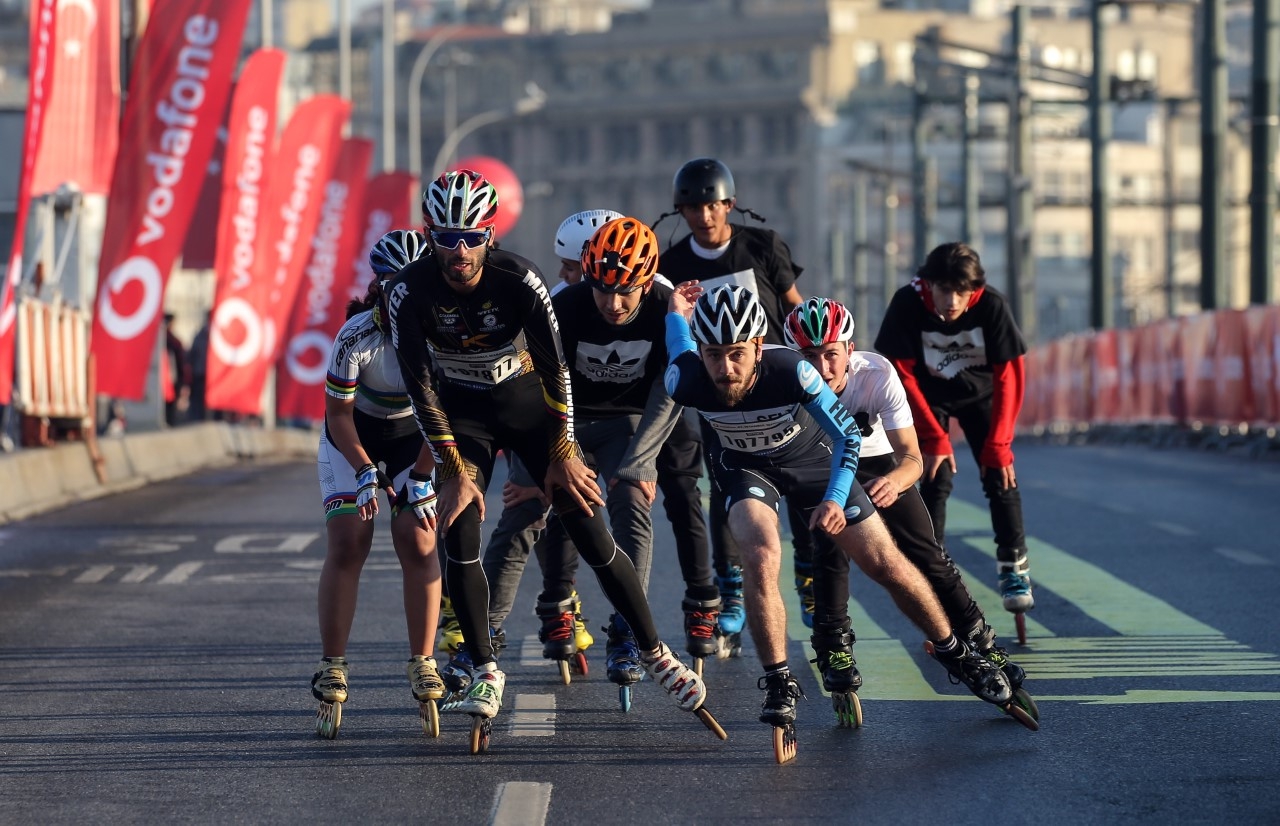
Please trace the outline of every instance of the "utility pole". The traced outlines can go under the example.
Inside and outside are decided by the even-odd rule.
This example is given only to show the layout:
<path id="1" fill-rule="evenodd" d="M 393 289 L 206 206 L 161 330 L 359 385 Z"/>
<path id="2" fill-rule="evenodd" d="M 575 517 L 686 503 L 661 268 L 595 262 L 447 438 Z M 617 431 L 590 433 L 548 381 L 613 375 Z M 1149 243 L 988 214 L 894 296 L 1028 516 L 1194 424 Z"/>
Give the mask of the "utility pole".
<path id="1" fill-rule="evenodd" d="M 1112 115 L 1109 91 L 1109 65 L 1107 59 L 1107 20 L 1110 9 L 1107 0 L 1091 0 L 1091 33 L 1093 64 L 1089 88 L 1089 112 L 1091 155 L 1091 217 L 1092 239 L 1090 291 L 1090 325 L 1097 330 L 1109 329 L 1114 326 L 1112 267 L 1109 228 L 1110 194 L 1109 188 L 1108 145 L 1112 136 Z"/>
<path id="2" fill-rule="evenodd" d="M 979 79 L 976 74 L 967 73 L 964 80 L 963 127 L 961 151 L 962 183 L 962 199 L 963 203 L 961 240 L 970 245 L 977 245 L 980 241 L 980 229 L 979 212 L 980 208 L 978 172 L 975 153 L 979 127 Z"/>
<path id="3" fill-rule="evenodd" d="M 1277 207 L 1276 158 L 1280 125 L 1280 43 L 1280 0 L 1253 0 L 1253 58 L 1250 108 L 1251 118 L 1250 269 L 1250 289 L 1249 300 L 1251 304 L 1270 304 L 1277 299 L 1276 281 L 1275 222 Z"/>
<path id="4" fill-rule="evenodd" d="M 867 212 L 868 187 L 866 174 L 859 174 L 854 175 L 852 197 L 852 231 L 853 235 L 852 286 L 853 311 L 855 323 L 855 336 L 869 336 L 869 280 L 868 253 Z"/>
<path id="5" fill-rule="evenodd" d="M 261 16 L 261 36 L 263 48 L 272 48 L 274 44 L 273 33 L 273 0 L 261 0 L 260 6 Z"/>
<path id="6" fill-rule="evenodd" d="M 339 16 L 339 95 L 346 100 L 351 100 L 352 77 L 351 54 L 352 45 L 351 10 L 351 0 L 338 0 Z"/>
<path id="7" fill-rule="evenodd" d="M 938 198 L 938 168 L 936 156 L 930 155 L 925 158 L 923 176 L 922 204 L 919 209 L 922 219 L 922 236 L 920 245 L 923 251 L 914 258 L 912 266 L 921 264 L 931 249 L 935 246 L 935 233 Z"/>
<path id="8" fill-rule="evenodd" d="M 914 261 L 922 263 L 927 253 L 928 216 L 926 210 L 926 183 L 925 176 L 928 123 L 924 116 L 927 103 L 927 82 L 918 70 L 920 65 L 918 61 L 913 94 L 911 144 L 912 152 L 911 175 L 912 223 L 912 255 Z"/>
<path id="9" fill-rule="evenodd" d="M 1030 167 L 1031 122 L 1030 75 L 1030 46 L 1028 36 L 1029 11 L 1027 5 L 1015 5 L 1011 13 L 1011 35 L 1014 65 L 1012 97 L 1009 103 L 1009 118 L 1010 195 L 1008 202 L 1007 252 L 1009 267 L 1009 297 L 1013 314 L 1023 333 L 1030 341 L 1036 338 L 1036 318 L 1032 240 L 1034 215 L 1034 198 Z"/>
<path id="10" fill-rule="evenodd" d="M 382 18 L 382 46 L 381 63 L 382 85 L 382 171 L 390 171 L 395 168 L 396 158 L 395 119 L 395 0 L 383 0 Z"/>
<path id="11" fill-rule="evenodd" d="M 1205 311 L 1229 306 L 1230 275 L 1225 254 L 1225 147 L 1227 88 L 1227 71 L 1225 59 L 1225 0 L 1202 0 L 1201 107 L 1201 206 L 1202 224 L 1201 247 L 1201 306 Z"/>
<path id="12" fill-rule="evenodd" d="M 883 266 L 884 275 L 883 288 L 885 306 L 886 310 L 897 288 L 898 253 L 897 234 L 897 213 L 899 201 L 892 178 L 885 176 L 883 183 L 884 188 L 883 215 L 884 245 Z"/>

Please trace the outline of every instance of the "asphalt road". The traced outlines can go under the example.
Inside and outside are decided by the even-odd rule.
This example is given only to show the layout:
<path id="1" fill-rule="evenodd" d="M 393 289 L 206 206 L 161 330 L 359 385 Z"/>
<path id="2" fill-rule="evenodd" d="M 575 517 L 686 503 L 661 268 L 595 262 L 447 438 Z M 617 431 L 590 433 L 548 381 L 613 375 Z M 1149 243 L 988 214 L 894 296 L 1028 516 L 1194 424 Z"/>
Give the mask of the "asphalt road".
<path id="1" fill-rule="evenodd" d="M 314 596 L 324 547 L 314 467 L 307 463 L 256 464 L 206 472 L 9 525 L 0 536 L 0 821 L 15 823 L 333 823 L 409 821 L 480 823 L 1259 823 L 1280 821 L 1280 629 L 1274 619 L 1280 558 L 1270 517 L 1277 511 L 1280 463 L 1186 451 L 1024 445 L 1017 451 L 1038 592 L 1027 647 L 1005 640 L 1030 675 L 1026 686 L 1040 703 L 1042 730 L 1032 733 L 957 687 L 922 653 L 921 638 L 875 586 L 855 572 L 852 590 L 866 726 L 841 731 L 806 662 L 808 633 L 793 615 L 790 663 L 803 671 L 799 758 L 787 766 L 773 763 L 768 727 L 759 723 L 755 656 L 707 664 L 709 702 L 731 738 L 721 743 L 649 682 L 638 685 L 630 714 L 619 711 L 616 689 L 603 678 L 603 633 L 590 653 L 592 674 L 561 687 L 554 669 L 518 642 L 535 634 L 536 576 L 527 575 L 509 629 L 507 701 L 487 755 L 468 755 L 469 718 L 445 714 L 440 739 L 423 736 L 402 669 L 407 654 L 397 564 L 384 528 L 362 579 L 361 600 L 349 652 L 352 694 L 337 741 L 316 739 L 308 683 L 318 652 Z M 990 531 L 973 467 L 963 463 L 948 545 L 995 626 L 1012 636 L 1013 620 L 998 607 Z M 680 647 L 680 581 L 669 530 L 660 528 L 650 596 L 662 634 Z M 594 582 L 579 583 L 592 629 L 599 629 L 610 613 Z"/>

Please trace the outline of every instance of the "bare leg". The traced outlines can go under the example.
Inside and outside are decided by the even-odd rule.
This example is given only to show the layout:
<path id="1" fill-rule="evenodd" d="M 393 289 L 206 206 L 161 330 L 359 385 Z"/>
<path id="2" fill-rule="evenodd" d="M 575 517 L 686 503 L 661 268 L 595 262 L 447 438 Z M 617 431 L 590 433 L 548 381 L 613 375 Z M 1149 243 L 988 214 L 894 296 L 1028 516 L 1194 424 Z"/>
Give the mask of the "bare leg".
<path id="1" fill-rule="evenodd" d="M 743 571 L 745 605 L 748 624 L 762 664 L 766 666 L 785 661 L 787 640 L 785 607 L 778 586 L 781 561 L 781 548 L 777 515 L 769 505 L 753 500 L 744 500 L 734 504 L 728 515 L 729 528 L 734 541 L 740 552 Z"/>
<path id="2" fill-rule="evenodd" d="M 404 610 L 406 618 L 411 655 L 432 656 L 439 618 L 441 595 L 441 574 L 434 531 L 423 529 L 411 509 L 407 508 L 397 516 L 392 525 L 393 544 L 402 569 Z"/>
<path id="3" fill-rule="evenodd" d="M 950 625 L 936 595 L 923 575 L 903 554 L 894 543 L 881 517 L 876 513 L 869 518 L 849 526 L 834 538 L 836 543 L 867 576 L 886 589 L 900 610 L 933 641 L 944 641 L 951 635 Z"/>
<path id="4" fill-rule="evenodd" d="M 326 521 L 327 551 L 320 578 L 318 598 L 318 613 L 323 655 L 328 657 L 345 656 L 347 643 L 355 614 L 360 574 L 370 552 L 374 522 L 361 522 L 356 514 L 336 516 Z"/>

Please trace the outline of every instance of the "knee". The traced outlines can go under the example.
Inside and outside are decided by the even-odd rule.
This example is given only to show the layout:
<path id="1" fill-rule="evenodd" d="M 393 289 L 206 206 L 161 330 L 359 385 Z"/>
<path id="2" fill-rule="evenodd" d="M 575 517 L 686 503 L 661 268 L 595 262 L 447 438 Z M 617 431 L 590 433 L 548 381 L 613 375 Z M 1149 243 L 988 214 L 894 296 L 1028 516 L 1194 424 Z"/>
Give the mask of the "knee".
<path id="1" fill-rule="evenodd" d="M 473 562 L 479 559 L 481 539 L 481 530 L 478 510 L 475 505 L 469 505 L 453 522 L 444 533 L 444 546 L 450 558 L 459 562 Z"/>

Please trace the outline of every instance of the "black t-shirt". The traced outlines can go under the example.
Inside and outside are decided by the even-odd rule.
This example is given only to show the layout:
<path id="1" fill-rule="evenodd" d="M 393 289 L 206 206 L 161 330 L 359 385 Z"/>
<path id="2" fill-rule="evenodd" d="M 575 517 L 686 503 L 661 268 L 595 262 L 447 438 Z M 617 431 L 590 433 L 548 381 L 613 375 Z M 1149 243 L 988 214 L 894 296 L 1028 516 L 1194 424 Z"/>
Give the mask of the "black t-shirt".
<path id="1" fill-rule="evenodd" d="M 887 310 L 875 343 L 875 349 L 891 360 L 915 360 L 913 374 L 930 405 L 953 408 L 990 397 L 992 393 L 992 365 L 1012 361 L 1027 352 L 1026 344 L 1015 323 L 1004 295 L 987 285 L 978 300 L 954 322 L 945 322 L 928 310 L 922 296 L 911 284 L 896 292 Z"/>
<path id="2" fill-rule="evenodd" d="M 776 232 L 767 229 L 734 225 L 727 249 L 716 259 L 704 259 L 692 249 L 692 235 L 686 236 L 660 255 L 659 269 L 674 285 L 697 279 L 707 290 L 726 284 L 738 284 L 754 291 L 761 302 L 768 321 L 767 344 L 785 344 L 782 332 L 785 313 L 780 299 L 795 283 L 802 269 L 793 262 L 787 245 Z"/>
<path id="3" fill-rule="evenodd" d="M 660 380 L 666 367 L 665 320 L 671 289 L 656 283 L 644 298 L 635 316 L 626 325 L 609 324 L 597 311 L 590 283 L 583 281 L 564 288 L 552 298 L 566 360 L 569 365 L 574 406 L 578 416 L 586 418 L 609 418 L 643 413 L 653 382 Z"/>

